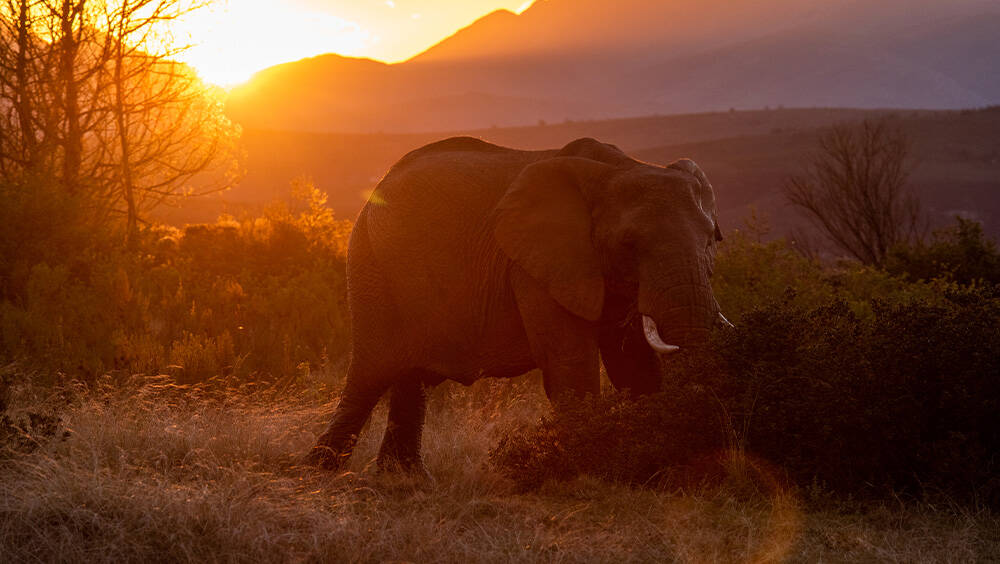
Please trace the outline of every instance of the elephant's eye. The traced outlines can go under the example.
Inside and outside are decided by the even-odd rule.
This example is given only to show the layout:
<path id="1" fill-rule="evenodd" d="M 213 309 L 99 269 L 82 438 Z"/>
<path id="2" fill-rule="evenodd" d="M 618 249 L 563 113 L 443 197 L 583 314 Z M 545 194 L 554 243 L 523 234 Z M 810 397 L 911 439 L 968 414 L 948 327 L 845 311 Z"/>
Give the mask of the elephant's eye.
<path id="1" fill-rule="evenodd" d="M 633 231 L 622 233 L 617 242 L 617 248 L 615 252 L 617 256 L 617 262 L 622 266 L 626 268 L 631 268 L 638 259 L 640 252 L 639 236 Z"/>
<path id="2" fill-rule="evenodd" d="M 625 249 L 635 249 L 638 245 L 639 236 L 636 230 L 632 229 L 626 229 L 621 234 L 619 238 L 619 245 Z"/>
<path id="3" fill-rule="evenodd" d="M 620 240 L 619 247 L 620 251 L 625 257 L 630 259 L 635 257 L 638 248 L 637 239 L 633 237 L 624 237 Z"/>

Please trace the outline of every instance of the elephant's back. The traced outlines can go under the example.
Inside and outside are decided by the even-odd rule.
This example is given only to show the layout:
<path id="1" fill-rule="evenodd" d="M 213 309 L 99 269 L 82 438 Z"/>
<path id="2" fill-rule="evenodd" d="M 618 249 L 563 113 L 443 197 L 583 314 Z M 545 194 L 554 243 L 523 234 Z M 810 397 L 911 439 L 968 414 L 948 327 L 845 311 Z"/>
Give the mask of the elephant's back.
<path id="1" fill-rule="evenodd" d="M 552 152 L 514 150 L 472 138 L 461 137 L 443 140 L 411 152 L 394 165 L 374 190 L 364 210 L 374 247 L 389 247 L 388 252 L 400 245 L 425 247 L 430 251 L 436 246 L 453 245 L 456 238 L 468 239 L 488 229 L 490 236 L 493 210 L 511 183 L 527 165 L 547 156 Z"/>
<path id="2" fill-rule="evenodd" d="M 367 205 L 377 208 L 386 208 L 390 204 L 400 207 L 433 206 L 440 202 L 448 203 L 455 199 L 465 206 L 493 207 L 506 190 L 511 181 L 529 164 L 554 153 L 554 151 L 523 151 L 495 145 L 472 137 L 454 137 L 427 145 L 410 152 L 402 158 L 390 169 L 374 191 Z"/>
<path id="3" fill-rule="evenodd" d="M 489 327 L 514 325 L 517 311 L 505 281 L 510 262 L 498 247 L 493 236 L 493 210 L 511 182 L 529 164 L 547 156 L 548 152 L 517 151 L 469 139 L 451 139 L 426 147 L 407 155 L 388 172 L 360 214 L 355 229 L 365 230 L 365 249 L 355 248 L 359 238 L 352 237 L 348 271 L 372 268 L 379 273 L 383 285 L 403 324 L 399 338 L 420 342 L 419 349 L 429 351 L 468 350 L 479 336 L 496 330 Z"/>
<path id="4" fill-rule="evenodd" d="M 380 256 L 416 262 L 420 257 L 408 255 L 412 252 L 421 252 L 428 262 L 465 252 L 461 245 L 488 236 L 492 239 L 491 223 L 494 208 L 510 184 L 526 166 L 546 156 L 547 152 L 523 151 L 500 147 L 468 136 L 443 140 L 417 149 L 406 155 L 392 167 L 373 192 L 363 211 L 373 247 Z"/>
<path id="5" fill-rule="evenodd" d="M 413 150 L 406 154 L 392 168 L 400 168 L 426 157 L 434 158 L 435 156 L 452 153 L 467 153 L 490 154 L 514 153 L 523 152 L 517 150 L 493 144 L 478 138 L 462 136 L 444 139 L 434 142 Z"/>

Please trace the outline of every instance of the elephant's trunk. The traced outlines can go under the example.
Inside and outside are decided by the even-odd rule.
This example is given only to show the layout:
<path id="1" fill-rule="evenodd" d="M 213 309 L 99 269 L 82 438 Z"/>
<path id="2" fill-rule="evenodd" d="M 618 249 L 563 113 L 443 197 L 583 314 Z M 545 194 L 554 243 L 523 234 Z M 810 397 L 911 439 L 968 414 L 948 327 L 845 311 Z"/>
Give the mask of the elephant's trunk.
<path id="1" fill-rule="evenodd" d="M 692 260 L 695 264 L 674 265 L 673 270 L 655 272 L 652 268 L 640 274 L 638 309 L 642 319 L 645 338 L 650 347 L 659 354 L 669 354 L 686 347 L 701 346 L 708 342 L 711 328 L 720 322 L 719 308 L 713 296 L 706 268 Z"/>

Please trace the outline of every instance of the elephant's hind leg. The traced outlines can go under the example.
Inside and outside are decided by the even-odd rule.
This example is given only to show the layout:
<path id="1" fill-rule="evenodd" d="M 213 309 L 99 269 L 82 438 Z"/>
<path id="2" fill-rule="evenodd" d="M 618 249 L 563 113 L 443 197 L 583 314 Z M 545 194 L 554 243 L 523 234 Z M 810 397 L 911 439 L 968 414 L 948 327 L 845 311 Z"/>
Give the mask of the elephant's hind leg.
<path id="1" fill-rule="evenodd" d="M 374 379 L 360 378 L 349 369 L 346 388 L 332 420 L 325 432 L 320 436 L 316 444 L 307 456 L 305 462 L 319 466 L 325 469 L 334 470 L 341 468 L 351 454 L 360 432 L 378 401 L 388 388 L 388 384 L 370 384 Z"/>
<path id="2" fill-rule="evenodd" d="M 406 471 L 423 471 L 421 452 L 422 431 L 426 412 L 426 389 L 419 374 L 406 374 L 391 388 L 388 421 L 385 433 L 378 456 L 378 468 L 383 471 L 399 470 Z"/>

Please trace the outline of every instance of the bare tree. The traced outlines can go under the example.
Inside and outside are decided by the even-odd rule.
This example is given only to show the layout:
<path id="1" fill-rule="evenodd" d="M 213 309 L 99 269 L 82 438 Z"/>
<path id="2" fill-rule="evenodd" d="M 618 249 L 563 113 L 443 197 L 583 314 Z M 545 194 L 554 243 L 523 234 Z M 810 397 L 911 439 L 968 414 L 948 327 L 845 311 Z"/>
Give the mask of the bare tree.
<path id="1" fill-rule="evenodd" d="M 218 158 L 232 149 L 236 131 L 222 113 L 221 103 L 206 92 L 206 87 L 190 69 L 175 60 L 188 46 L 175 41 L 169 32 L 169 24 L 204 6 L 204 2 L 185 0 L 120 0 L 105 6 L 105 26 L 111 44 L 109 62 L 113 97 L 110 106 L 115 126 L 109 150 L 114 165 L 115 181 L 126 214 L 128 239 L 134 240 L 140 217 L 154 207 L 179 196 L 210 192 L 226 187 L 229 176 L 216 173 L 211 183 L 204 177 L 197 188 L 185 184 L 194 177 L 207 171 Z"/>
<path id="2" fill-rule="evenodd" d="M 223 189 L 232 183 L 237 164 L 235 144 L 239 131 L 223 114 L 219 93 L 201 82 L 192 70 L 176 60 L 186 47 L 170 36 L 171 23 L 206 5 L 207 0 L 0 0 L 0 172 L 5 178 L 25 173 L 46 175 L 58 181 L 70 195 L 84 190 L 101 217 L 120 213 L 125 221 L 127 241 L 134 241 L 144 215 L 157 205 L 184 196 Z"/>
<path id="3" fill-rule="evenodd" d="M 78 189 L 83 153 L 83 131 L 81 125 L 80 93 L 81 81 L 77 73 L 77 62 L 86 30 L 83 18 L 86 0 L 61 0 L 57 8 L 57 21 L 60 27 L 57 48 L 59 55 L 58 73 L 64 122 L 62 142 L 64 148 L 63 157 L 63 181 L 71 193 Z"/>
<path id="4" fill-rule="evenodd" d="M 52 141 L 54 120 L 39 106 L 44 104 L 47 75 L 51 72 L 48 56 L 52 49 L 37 36 L 41 18 L 36 7 L 38 1 L 24 0 L 4 0 L 0 10 L 0 174 L 7 178 L 23 173 L 31 173 L 41 166 L 46 144 Z"/>
<path id="5" fill-rule="evenodd" d="M 818 152 L 802 175 L 791 177 L 785 187 L 785 195 L 789 202 L 803 211 L 808 219 L 837 247 L 865 264 L 882 265 L 890 249 L 897 244 L 919 240 L 925 227 L 918 199 L 906 189 L 908 142 L 902 131 L 885 121 L 866 121 L 856 126 L 836 126 L 820 139 Z"/>
<path id="6" fill-rule="evenodd" d="M 86 139 L 91 130 L 100 120 L 99 101 L 94 86 L 106 59 L 106 46 L 100 45 L 98 31 L 88 20 L 89 0 L 3 0 L 0 10 L 0 107 L 6 109 L 0 129 L 0 170 L 6 177 L 20 173 L 45 174 L 56 178 L 70 192 L 77 192 L 82 177 L 88 176 Z"/>

